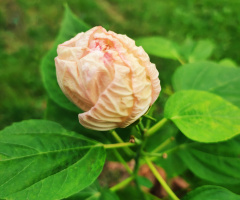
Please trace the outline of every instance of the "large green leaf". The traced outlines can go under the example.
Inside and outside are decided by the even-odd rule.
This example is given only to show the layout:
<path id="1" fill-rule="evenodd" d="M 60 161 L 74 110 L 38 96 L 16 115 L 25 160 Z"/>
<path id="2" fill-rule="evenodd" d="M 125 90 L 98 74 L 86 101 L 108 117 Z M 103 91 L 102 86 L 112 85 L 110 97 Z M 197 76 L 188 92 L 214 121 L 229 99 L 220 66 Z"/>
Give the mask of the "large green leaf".
<path id="1" fill-rule="evenodd" d="M 203 186 L 196 189 L 187 194 L 182 200 L 240 200 L 240 196 L 235 194 L 228 190 L 222 187 L 216 186 L 206 185 L 208 186 Z"/>
<path id="2" fill-rule="evenodd" d="M 175 71 L 172 81 L 174 89 L 177 91 L 182 90 L 187 90 L 192 89 L 208 91 L 216 94 L 231 102 L 236 105 L 240 107 L 240 92 L 239 88 L 240 84 L 240 68 L 234 67 L 222 66 L 222 65 L 207 61 L 201 61 L 203 62 L 198 62 L 182 66 Z"/>
<path id="3" fill-rule="evenodd" d="M 217 184 L 227 185 L 240 184 L 240 161 L 239 157 L 240 153 L 240 135 L 234 138 L 225 142 L 218 143 L 212 144 L 205 144 L 194 142 L 187 143 L 183 145 L 180 145 L 180 148 L 178 152 L 179 155 L 183 161 L 194 174 L 200 178 L 211 182 Z"/>
<path id="4" fill-rule="evenodd" d="M 177 60 L 179 56 L 177 50 L 177 44 L 165 38 L 161 37 L 142 37 L 144 38 L 140 38 L 136 39 L 136 45 L 141 46 L 143 47 L 146 52 L 152 55 L 158 56 L 159 57 L 172 59 Z"/>
<path id="5" fill-rule="evenodd" d="M 240 109 L 227 101 L 216 95 L 203 91 L 188 90 L 186 91 L 180 91 L 171 96 L 168 100 L 166 104 L 164 114 L 166 118 L 172 120 L 175 124 L 188 138 L 201 142 L 214 142 L 223 141 L 231 138 L 240 133 Z"/>
<path id="6" fill-rule="evenodd" d="M 89 29 L 89 26 L 87 25 L 83 22 L 79 20 L 76 16 L 72 14 L 71 10 L 67 7 L 66 6 L 64 17 L 59 34 L 52 48 L 45 56 L 42 60 L 41 65 L 41 70 L 43 82 L 47 92 L 51 99 L 52 99 L 58 104 L 63 107 L 72 111 L 78 112 L 81 110 L 75 106 L 72 102 L 70 102 L 62 92 L 57 82 L 56 75 L 55 64 L 54 59 L 57 55 L 57 45 L 63 43 L 63 42 L 68 40 L 75 36 L 77 33 L 85 31 Z"/>
<path id="7" fill-rule="evenodd" d="M 73 132 L 67 131 L 56 123 L 44 120 L 30 120 L 14 124 L 6 128 L 0 132 L 0 192 L 0 198 L 17 199 L 42 199 L 46 200 L 57 199 L 61 199 L 69 196 L 83 189 L 92 183 L 99 175 L 103 167 L 105 160 L 105 150 L 95 142 Z"/>

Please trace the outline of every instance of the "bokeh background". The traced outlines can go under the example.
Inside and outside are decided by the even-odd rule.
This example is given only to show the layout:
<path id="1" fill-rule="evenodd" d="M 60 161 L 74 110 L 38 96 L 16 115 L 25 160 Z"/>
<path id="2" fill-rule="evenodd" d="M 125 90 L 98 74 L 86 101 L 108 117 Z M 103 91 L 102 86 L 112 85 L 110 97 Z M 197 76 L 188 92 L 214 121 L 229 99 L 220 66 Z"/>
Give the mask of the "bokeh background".
<path id="1" fill-rule="evenodd" d="M 214 51 L 210 59 L 218 61 L 227 57 L 239 65 L 240 61 L 239 51 L 240 47 L 240 0 L 203 0 L 199 1 L 195 0 L 98 0 L 73 0 L 69 1 L 57 0 L 0 0 L 0 129 L 16 121 L 34 118 L 43 118 L 47 100 L 47 95 L 42 84 L 40 70 L 40 65 L 41 59 L 44 55 L 52 46 L 59 29 L 64 12 L 64 4 L 68 4 L 72 11 L 81 19 L 91 26 L 101 25 L 106 28 L 119 33 L 126 34 L 133 38 L 145 36 L 158 36 L 165 37 L 181 44 L 188 38 L 195 40 L 208 39 L 212 41 L 215 45 Z M 160 76 L 163 86 L 167 86 L 170 82 L 168 74 L 173 72 L 168 66 L 178 66 L 178 62 L 157 58 L 151 56 L 151 60 L 161 67 Z"/>

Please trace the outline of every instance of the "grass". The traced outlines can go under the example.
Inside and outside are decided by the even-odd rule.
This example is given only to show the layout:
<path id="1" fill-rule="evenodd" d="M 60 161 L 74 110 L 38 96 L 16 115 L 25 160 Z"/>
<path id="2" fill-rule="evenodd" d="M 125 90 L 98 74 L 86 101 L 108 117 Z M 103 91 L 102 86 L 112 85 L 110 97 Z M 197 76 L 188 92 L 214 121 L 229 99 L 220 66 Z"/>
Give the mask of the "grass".
<path id="1" fill-rule="evenodd" d="M 87 0 L 71 1 L 55 0 L 50 1 L 10 0 L 0 1 L 0 35 L 1 39 L 0 44 L 0 86 L 1 90 L 0 99 L 0 129 L 16 121 L 33 118 L 42 118 L 46 107 L 47 96 L 42 84 L 39 68 L 39 63 L 46 52 L 51 46 L 58 32 L 64 10 L 63 5 L 66 1 L 75 14 L 91 26 L 101 25 L 108 29 L 136 38 L 142 36 L 160 35 L 181 43 L 189 36 L 195 40 L 202 39 L 211 39 L 216 45 L 212 59 L 217 61 L 225 58 L 229 58 L 240 64 L 239 50 L 240 42 L 238 38 L 240 34 L 240 15 L 239 11 L 240 1 L 236 0 L 217 0 L 219 1 L 205 0 L 200 1 L 192 0 L 172 0 L 168 1 L 162 0 L 155 1 L 143 0 Z M 151 57 L 151 59 L 159 65 L 161 70 L 160 75 L 163 85 L 170 84 L 170 75 L 174 69 L 169 70 L 167 65 L 173 65 L 177 66 L 178 64 L 172 61 Z M 168 72 L 168 76 L 164 75 Z"/>

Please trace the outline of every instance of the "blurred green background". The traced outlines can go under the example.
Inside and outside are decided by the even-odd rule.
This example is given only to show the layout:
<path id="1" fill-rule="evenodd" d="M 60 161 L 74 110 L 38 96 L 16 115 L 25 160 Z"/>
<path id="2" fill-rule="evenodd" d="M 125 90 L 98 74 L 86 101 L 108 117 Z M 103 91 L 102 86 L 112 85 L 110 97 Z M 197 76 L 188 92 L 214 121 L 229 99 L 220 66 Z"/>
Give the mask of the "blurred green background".
<path id="1" fill-rule="evenodd" d="M 67 3 L 74 13 L 80 18 L 91 26 L 101 25 L 106 28 L 119 33 L 126 34 L 130 37 L 135 38 L 145 36 L 157 36 L 165 37 L 181 44 L 187 38 L 191 38 L 195 40 L 204 39 L 209 39 L 215 43 L 215 48 L 211 59 L 217 61 L 227 57 L 233 60 L 239 65 L 240 61 L 239 51 L 240 43 L 239 37 L 240 35 L 240 0 L 203 0 L 199 1 L 193 0 L 154 0 L 77 0 L 66 1 L 60 0 L 0 0 L 0 90 L 0 129 L 16 121 L 34 118 L 43 118 L 47 100 L 47 95 L 42 84 L 39 66 L 42 58 L 46 52 L 50 49 L 58 32 L 64 11 L 63 5 Z M 180 65 L 176 62 L 158 58 L 151 57 L 152 61 L 161 66 L 160 76 L 163 86 L 166 86 L 169 82 L 172 71 L 168 69 L 168 65 L 174 66 Z"/>

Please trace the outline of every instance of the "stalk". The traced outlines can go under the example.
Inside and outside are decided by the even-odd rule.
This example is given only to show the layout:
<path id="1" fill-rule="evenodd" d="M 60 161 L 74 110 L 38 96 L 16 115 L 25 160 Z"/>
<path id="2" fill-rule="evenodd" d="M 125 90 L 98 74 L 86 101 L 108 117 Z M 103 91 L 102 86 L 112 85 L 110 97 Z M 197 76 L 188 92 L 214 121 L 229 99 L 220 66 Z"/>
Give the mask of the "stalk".
<path id="1" fill-rule="evenodd" d="M 162 178 L 153 164 L 149 158 L 145 157 L 145 160 L 150 169 L 159 182 L 165 190 L 173 200 L 180 200 L 171 189 L 167 184 L 163 178 Z"/>

